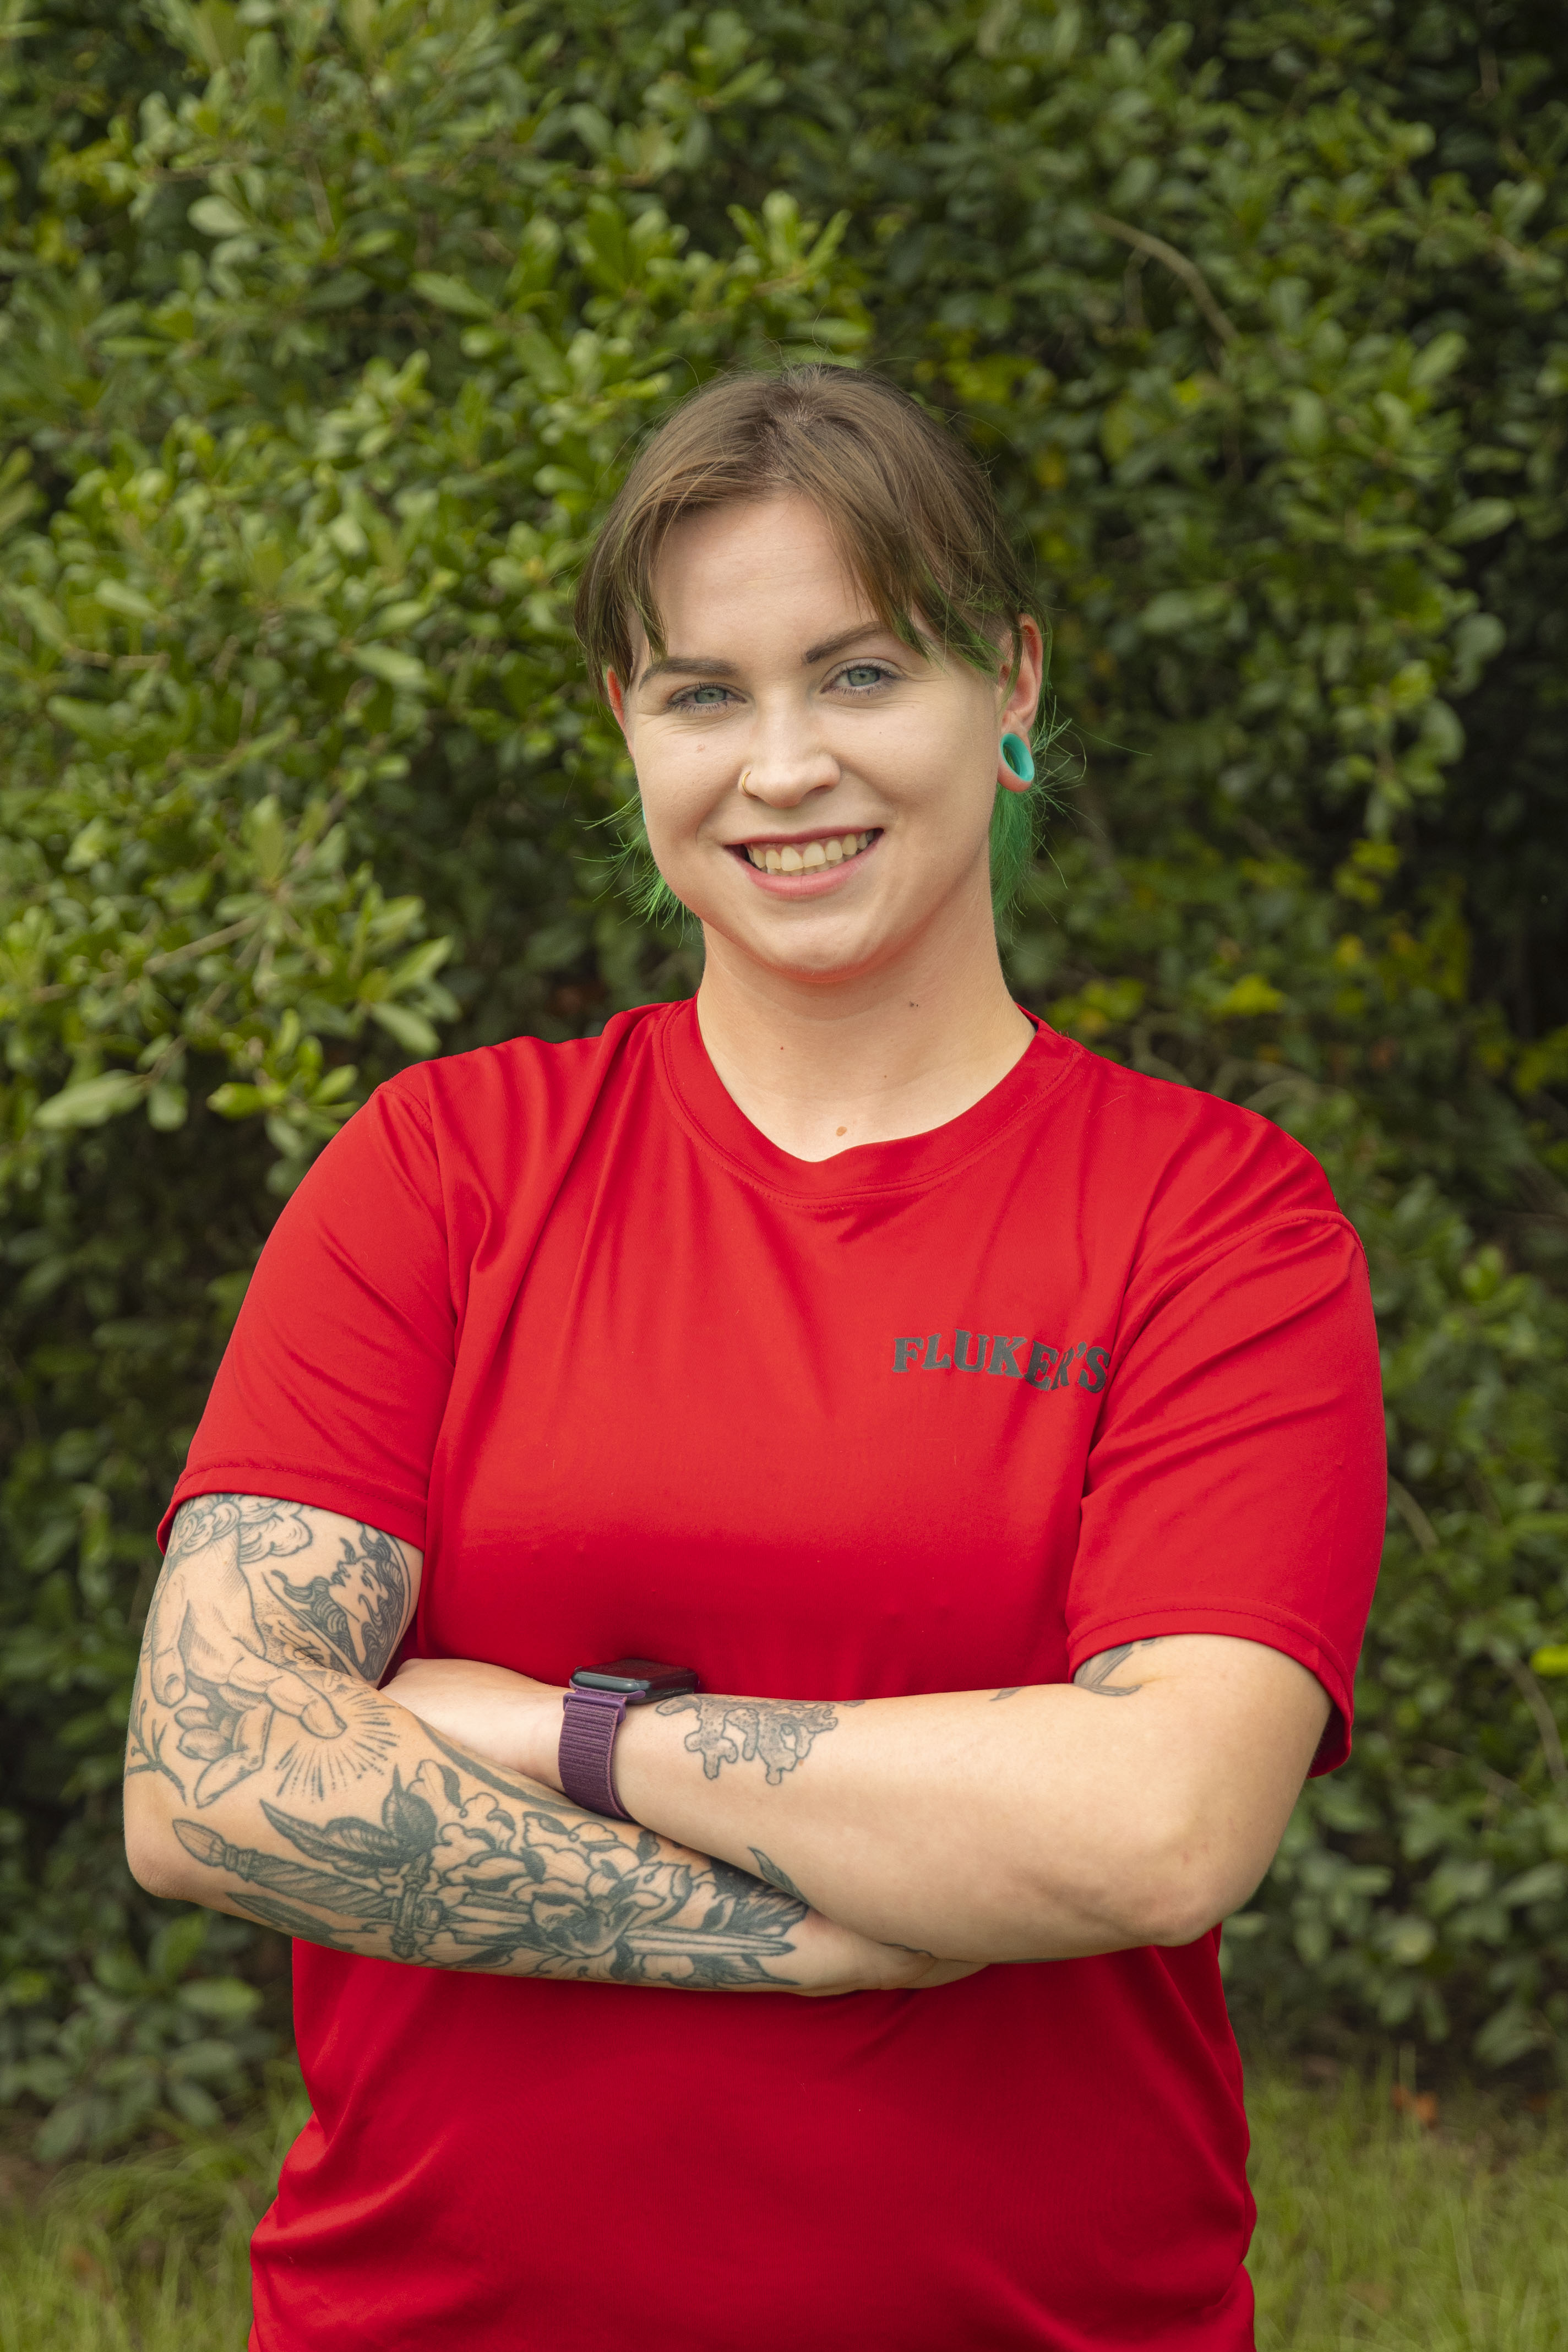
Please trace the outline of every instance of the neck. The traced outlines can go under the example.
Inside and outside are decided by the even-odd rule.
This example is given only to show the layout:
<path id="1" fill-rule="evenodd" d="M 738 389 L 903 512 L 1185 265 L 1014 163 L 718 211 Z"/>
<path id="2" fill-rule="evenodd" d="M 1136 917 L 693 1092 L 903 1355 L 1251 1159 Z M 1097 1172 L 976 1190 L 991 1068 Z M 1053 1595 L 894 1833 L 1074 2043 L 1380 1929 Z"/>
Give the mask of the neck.
<path id="1" fill-rule="evenodd" d="M 811 981 L 759 965 L 711 932 L 696 1007 L 704 1045 L 726 1090 L 745 1116 L 777 1147 L 804 1160 L 821 1160 L 853 1147 L 923 1133 L 957 1117 L 996 1086 L 1027 1048 L 1034 1030 L 1009 996 L 989 919 L 969 928 L 962 943 L 900 959 L 896 966 L 844 980 Z"/>

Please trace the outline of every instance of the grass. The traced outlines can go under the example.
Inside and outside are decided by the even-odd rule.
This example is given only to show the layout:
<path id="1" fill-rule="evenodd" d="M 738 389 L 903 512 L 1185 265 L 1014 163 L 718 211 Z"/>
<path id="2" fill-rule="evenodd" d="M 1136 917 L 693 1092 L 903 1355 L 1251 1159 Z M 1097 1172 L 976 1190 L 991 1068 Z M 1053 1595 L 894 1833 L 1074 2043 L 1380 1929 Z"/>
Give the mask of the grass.
<path id="1" fill-rule="evenodd" d="M 307 2105 L 296 2081 L 279 2090 L 266 2116 L 222 2136 L 190 2131 L 174 2146 L 104 2163 L 69 2166 L 50 2178 L 18 2157 L 0 2158 L 0 2352 L 244 2352 L 249 2324 L 248 2239 L 257 2219 L 269 2199 L 280 2158 L 306 2119 Z"/>
<path id="2" fill-rule="evenodd" d="M 1258 2352 L 1562 2352 L 1568 2344 L 1568 2100 L 1559 2095 L 1542 2107 L 1473 2090 L 1436 2102 L 1405 2098 L 1398 2112 L 1386 2076 L 1373 2086 L 1348 2076 L 1333 2090 L 1310 2086 L 1289 2075 L 1256 2074 L 1249 2093 L 1258 2221 L 1251 2264 L 1258 2292 Z"/>
<path id="3" fill-rule="evenodd" d="M 1541 2107 L 1481 2090 L 1395 2105 L 1388 2081 L 1307 2082 L 1290 2072 L 1255 2070 L 1250 2092 L 1259 2224 L 1251 2263 L 1258 2292 L 1258 2352 L 1561 2352 L 1568 2344 L 1568 2097 Z M 244 2352 L 248 2317 L 246 2243 L 286 2147 L 304 2118 L 301 2095 L 293 2087 L 279 2093 L 268 2117 L 220 2138 L 192 2134 L 180 2145 L 109 2164 L 72 2167 L 49 2179 L 18 2158 L 0 2158 L 0 2352 Z"/>

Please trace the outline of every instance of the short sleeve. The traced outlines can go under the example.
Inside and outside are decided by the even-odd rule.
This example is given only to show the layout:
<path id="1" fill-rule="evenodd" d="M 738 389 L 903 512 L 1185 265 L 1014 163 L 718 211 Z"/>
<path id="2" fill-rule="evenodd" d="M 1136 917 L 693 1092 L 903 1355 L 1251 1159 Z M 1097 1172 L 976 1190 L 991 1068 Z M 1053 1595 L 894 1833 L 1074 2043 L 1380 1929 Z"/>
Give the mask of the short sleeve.
<path id="1" fill-rule="evenodd" d="M 1186 1267 L 1148 1306 L 1112 1365 L 1100 1426 L 1090 1454 L 1068 1608 L 1069 1672 L 1108 1647 L 1163 1633 L 1212 1633 L 1261 1643 L 1294 1657 L 1320 1680 L 1333 1706 L 1313 1771 L 1330 1770 L 1349 1754 L 1354 1672 L 1375 1582 L 1386 1516 L 1386 1461 L 1375 1328 L 1363 1256 L 1352 1227 L 1334 1213 L 1288 1216 L 1238 1235 Z"/>
<path id="2" fill-rule="evenodd" d="M 265 1245 L 159 1535 L 164 1543 L 174 1509 L 191 1495 L 223 1491 L 259 1493 L 332 1509 L 423 1548 L 430 1461 L 453 1374 L 456 1319 L 439 1168 L 427 1112 L 406 1080 L 395 1080 L 377 1091 L 325 1149 L 288 1203 Z"/>

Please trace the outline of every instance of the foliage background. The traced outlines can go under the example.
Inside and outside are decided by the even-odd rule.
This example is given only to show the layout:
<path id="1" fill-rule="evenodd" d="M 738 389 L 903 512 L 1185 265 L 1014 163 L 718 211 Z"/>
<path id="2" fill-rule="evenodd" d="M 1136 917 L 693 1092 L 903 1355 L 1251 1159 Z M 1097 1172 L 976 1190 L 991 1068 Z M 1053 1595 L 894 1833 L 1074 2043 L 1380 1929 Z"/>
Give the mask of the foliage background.
<path id="1" fill-rule="evenodd" d="M 156 1519 L 270 1217 L 322 1139 L 402 1060 L 528 1032 L 561 1038 L 696 980 L 693 949 L 638 925 L 616 893 L 609 816 L 631 780 L 574 660 L 565 611 L 576 556 L 647 423 L 711 371 L 805 353 L 880 367 L 951 416 L 984 455 L 1057 611 L 1056 684 L 1086 753 L 1008 948 L 1019 994 L 1099 1050 L 1268 1111 L 1318 1150 L 1370 1249 L 1384 1340 L 1394 1501 L 1351 1766 L 1307 1791 L 1271 1878 L 1226 1940 L 1237 2004 L 1275 2029 L 1447 2037 L 1489 2066 L 1541 2066 L 1568 2051 L 1568 59 L 1553 0 L 1195 0 L 1181 22 L 1145 0 L 756 0 L 742 13 L 626 1 L 0 0 L 0 2098 L 39 2112 L 47 2154 L 114 2144 L 162 2112 L 204 2122 L 251 2083 L 282 2031 L 281 1947 L 261 1932 L 142 1897 L 118 1856 L 119 1747 Z"/>

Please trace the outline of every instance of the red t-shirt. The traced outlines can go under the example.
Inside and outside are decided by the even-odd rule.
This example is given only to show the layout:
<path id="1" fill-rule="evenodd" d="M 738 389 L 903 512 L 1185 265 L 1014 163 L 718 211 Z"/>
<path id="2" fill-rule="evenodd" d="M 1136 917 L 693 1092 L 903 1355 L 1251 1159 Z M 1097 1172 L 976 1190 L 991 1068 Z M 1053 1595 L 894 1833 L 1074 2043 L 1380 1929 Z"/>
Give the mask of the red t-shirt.
<path id="1" fill-rule="evenodd" d="M 1274 1125 L 1208 1096 L 1124 1071 L 1043 1028 L 1009 1076 L 963 1116 L 931 1132 L 804 1163 L 767 1142 L 722 1090 L 689 1003 L 617 1014 L 598 1039 L 551 1046 L 531 1039 L 418 1066 L 384 1087 L 321 1155 L 268 1241 L 176 1494 L 253 1491 L 331 1508 L 425 1548 L 416 1650 L 497 1662 L 556 1683 L 593 1658 L 636 1653 L 692 1664 L 713 1690 L 837 1700 L 1063 1680 L 1097 1652 L 1142 1635 L 1205 1631 L 1268 1643 L 1306 1664 L 1334 1704 L 1318 1769 L 1341 1761 L 1384 1521 L 1383 1439 L 1373 1318 L 1362 1254 L 1315 1161 Z M 811 2000 L 454 1974 L 295 1946 L 298 2035 L 314 2111 L 255 2241 L 257 2336 L 261 2352 L 623 2352 L 629 2344 L 700 2352 L 952 2352 L 952 2347 L 1232 2352 L 1252 2344 L 1245 2116 L 1213 1935 L 1189 1947 L 991 1969 L 938 1990 Z"/>

